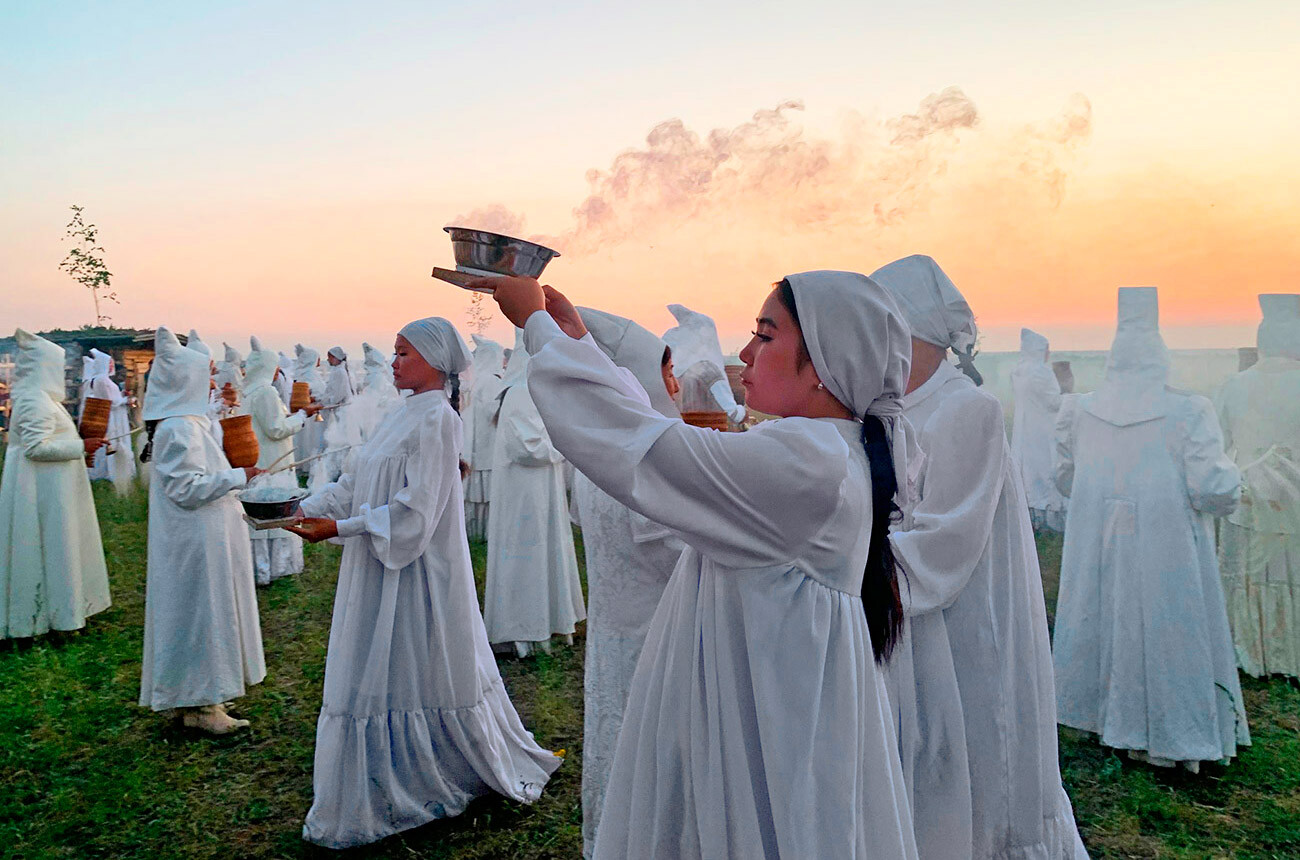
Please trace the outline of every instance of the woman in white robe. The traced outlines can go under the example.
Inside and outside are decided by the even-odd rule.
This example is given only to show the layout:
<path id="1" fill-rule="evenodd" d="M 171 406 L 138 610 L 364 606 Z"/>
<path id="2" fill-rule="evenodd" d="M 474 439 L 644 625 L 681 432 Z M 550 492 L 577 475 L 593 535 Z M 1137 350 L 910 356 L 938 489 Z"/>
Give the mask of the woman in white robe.
<path id="1" fill-rule="evenodd" d="M 1119 289 L 1119 323 L 1102 386 L 1092 394 L 1067 396 L 1058 417 L 1056 461 L 1058 487 L 1070 497 L 1054 635 L 1058 712 L 1060 723 L 1098 735 L 1102 744 L 1167 767 L 1179 762 L 1196 771 L 1200 761 L 1226 761 L 1250 741 L 1215 552 L 1213 517 L 1228 515 L 1239 503 L 1241 474 L 1224 452 L 1221 430 L 1209 400 L 1167 388 L 1169 358 L 1158 329 L 1155 287 Z"/>
<path id="2" fill-rule="evenodd" d="M 220 735 L 248 725 L 247 721 L 231 719 L 222 703 L 244 696 L 247 686 L 263 681 L 265 669 L 248 532 L 235 494 L 258 470 L 231 468 L 206 418 L 209 384 L 209 360 L 203 353 L 181 346 L 170 330 L 160 326 L 155 339 L 155 356 L 146 393 L 144 420 L 152 422 L 147 574 L 140 705 L 156 711 L 181 708 L 185 725 Z"/>
<path id="3" fill-rule="evenodd" d="M 275 378 L 275 387 L 286 407 L 290 405 L 294 375 L 294 360 L 283 352 L 278 352 L 278 372 Z"/>
<path id="4" fill-rule="evenodd" d="M 319 401 L 325 396 L 326 383 L 320 372 L 319 365 L 319 352 L 300 343 L 295 346 L 296 359 L 293 374 L 294 382 L 304 382 L 308 384 L 312 399 Z M 322 420 L 314 419 L 308 421 L 304 429 L 294 436 L 295 460 L 302 460 L 321 452 L 324 436 L 324 425 Z M 310 464 L 298 467 L 298 475 L 305 476 L 310 472 Z"/>
<path id="5" fill-rule="evenodd" d="M 128 437 L 131 428 L 128 412 L 129 400 L 112 377 L 115 370 L 114 362 L 111 356 L 96 349 L 92 349 L 93 369 L 87 396 L 108 400 L 111 405 L 106 438 L 113 440 L 97 451 L 90 472 L 90 480 L 109 479 L 119 494 L 126 494 L 136 471 L 134 450 Z"/>
<path id="6" fill-rule="evenodd" d="M 256 337 L 252 337 L 243 382 L 243 406 L 252 419 L 252 426 L 258 443 L 259 455 L 256 467 L 265 470 L 291 463 L 293 455 L 293 436 L 302 430 L 308 420 L 320 408 L 313 405 L 305 411 L 298 411 L 290 415 L 272 384 L 277 368 L 277 355 L 264 347 Z M 301 538 L 282 529 L 256 530 L 249 527 L 256 583 L 264 586 L 279 578 L 303 571 L 303 552 Z M 298 488 L 293 469 L 258 478 L 258 486 L 279 486 L 291 491 Z"/>
<path id="7" fill-rule="evenodd" d="M 486 540 L 490 514 L 490 491 L 496 432 L 496 414 L 500 405 L 504 356 L 503 348 L 499 343 L 479 335 L 473 335 L 474 347 L 471 369 L 472 386 L 467 407 L 461 410 L 465 420 L 466 449 L 464 453 L 470 469 L 465 486 L 467 536 L 472 540 Z"/>
<path id="8" fill-rule="evenodd" d="M 1011 451 L 1019 468 L 1033 526 L 1057 532 L 1064 531 L 1065 501 L 1055 483 L 1052 460 L 1056 416 L 1061 404 L 1060 382 L 1048 361 L 1050 344 L 1045 337 L 1027 328 L 1021 328 L 1020 360 L 1011 375 L 1014 397 L 1014 410 Z"/>
<path id="9" fill-rule="evenodd" d="M 903 406 L 924 454 L 915 503 L 890 535 L 895 554 L 906 574 L 903 598 L 910 627 L 890 666 L 891 698 L 898 717 L 903 768 L 913 803 L 918 848 L 921 858 L 1001 860 L 1086 858 L 1059 770 L 1052 658 L 1036 547 L 1018 469 L 1007 442 L 1001 402 L 946 360 L 947 350 L 966 352 L 977 338 L 975 319 L 965 299 L 931 257 L 914 255 L 885 266 L 870 276 L 895 296 L 912 331 L 911 374 Z"/>
<path id="10" fill-rule="evenodd" d="M 1255 677 L 1280 674 L 1300 679 L 1300 294 L 1264 294 L 1259 296 L 1263 317 L 1258 333 L 1259 362 L 1228 381 L 1221 393 L 1218 409 L 1227 448 L 1244 474 L 1242 503 L 1221 525 L 1221 568 L 1239 668 Z"/>
<path id="11" fill-rule="evenodd" d="M 744 420 L 746 413 L 745 406 L 736 403 L 725 373 L 725 365 L 715 324 L 710 317 L 679 304 L 669 304 L 668 309 L 679 324 L 665 332 L 663 339 L 673 351 L 675 372 L 680 384 L 679 401 L 682 411 L 724 412 L 732 422 L 739 423 Z"/>
<path id="12" fill-rule="evenodd" d="M 584 857 L 592 856 L 601 808 L 635 668 L 652 618 L 684 545 L 669 530 L 632 511 L 598 487 L 579 471 L 574 476 L 573 505 L 584 539 L 588 596 L 585 658 L 582 796 Z M 580 316 L 598 346 L 647 393 L 648 401 L 657 412 L 673 419 L 680 416 L 672 395 L 677 387 L 666 342 L 630 320 L 589 308 L 579 308 Z"/>
<path id="13" fill-rule="evenodd" d="M 469 357 L 459 335 L 447 320 L 432 318 L 408 324 L 398 335 L 394 365 L 396 384 L 413 392 L 358 455 L 355 469 L 301 504 L 307 518 L 295 529 L 310 540 L 343 537 L 344 548 L 331 627 L 313 776 L 314 800 L 303 828 L 303 838 L 335 849 L 362 844 L 441 818 L 460 814 L 473 798 L 494 791 L 523 803 L 535 802 L 561 758 L 539 747 L 522 725 L 502 683 L 480 616 L 464 525 L 458 459 L 461 425 L 443 389 L 446 374 L 464 369 Z"/>
<path id="14" fill-rule="evenodd" d="M 629 508 L 668 527 L 686 546 L 654 615 L 632 683 L 597 835 L 595 858 L 913 858 L 917 850 L 880 666 L 898 634 L 901 610 L 884 540 L 895 488 L 906 471 L 907 427 L 897 403 L 908 375 L 908 331 L 889 295 L 860 274 L 813 272 L 790 276 L 799 319 L 772 293 L 764 304 L 755 337 L 741 354 L 748 398 L 758 410 L 788 416 L 741 434 L 717 433 L 662 415 L 590 339 L 567 299 L 527 278 L 485 280 L 508 319 L 524 326 L 532 358 L 528 381 L 556 444 L 588 478 Z"/>
<path id="15" fill-rule="evenodd" d="M 112 605 L 99 525 L 83 458 L 103 445 L 102 440 L 82 440 L 63 403 L 65 350 L 48 340 L 19 329 L 15 333 L 18 349 L 12 386 L 9 431 L 0 490 L 0 639 L 36 636 L 52 630 L 70 631 L 84 627 L 86 619 Z"/>
<path id="16" fill-rule="evenodd" d="M 565 491 L 564 458 L 552 444 L 525 379 L 529 357 L 520 332 L 502 383 L 491 480 L 492 515 L 489 519 L 484 618 L 489 640 L 498 651 L 512 650 L 522 659 L 537 649 L 548 651 L 553 634 L 569 644 L 577 622 L 586 617 Z"/>

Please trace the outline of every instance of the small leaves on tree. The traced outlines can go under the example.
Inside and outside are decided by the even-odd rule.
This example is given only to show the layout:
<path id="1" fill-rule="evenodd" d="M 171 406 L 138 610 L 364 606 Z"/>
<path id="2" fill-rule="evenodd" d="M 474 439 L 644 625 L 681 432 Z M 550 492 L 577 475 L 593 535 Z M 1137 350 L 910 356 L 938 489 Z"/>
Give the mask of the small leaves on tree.
<path id="1" fill-rule="evenodd" d="M 468 327 L 476 334 L 482 334 L 488 327 L 493 317 L 494 302 L 485 301 L 486 294 L 476 291 L 472 296 L 466 312 L 468 319 Z"/>
<path id="2" fill-rule="evenodd" d="M 65 231 L 64 241 L 69 241 L 74 245 L 59 265 L 72 279 L 91 291 L 95 314 L 95 325 L 100 327 L 112 319 L 101 311 L 101 301 L 120 303 L 110 284 L 112 273 L 108 271 L 103 259 L 104 249 L 97 243 L 97 225 L 86 223 L 83 218 L 83 207 L 74 205 L 70 207 L 74 214 Z"/>

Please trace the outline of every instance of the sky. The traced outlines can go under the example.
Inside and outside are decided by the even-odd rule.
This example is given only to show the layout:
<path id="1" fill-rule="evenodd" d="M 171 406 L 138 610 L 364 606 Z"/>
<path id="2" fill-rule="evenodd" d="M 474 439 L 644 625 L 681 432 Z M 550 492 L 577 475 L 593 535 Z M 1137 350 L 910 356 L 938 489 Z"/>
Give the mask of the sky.
<path id="1" fill-rule="evenodd" d="M 543 278 L 581 303 L 629 316 L 660 333 L 674 323 L 664 305 L 677 301 L 715 317 L 726 350 L 742 344 L 769 285 L 789 273 L 824 267 L 867 272 L 908 253 L 933 255 L 977 311 L 986 351 L 1015 349 L 1022 324 L 1048 335 L 1055 349 L 1104 349 L 1113 329 L 1116 286 L 1160 286 L 1162 326 L 1171 348 L 1229 347 L 1253 344 L 1260 292 L 1300 291 L 1300 108 L 1292 92 L 1300 74 L 1300 19 L 1291 0 L 1244 2 L 872 2 L 562 3 L 24 3 L 0 0 L 0 329 L 72 327 L 94 321 L 90 294 L 57 268 L 69 246 L 62 236 L 74 203 L 97 225 L 120 304 L 108 309 L 115 325 L 196 327 L 209 343 L 227 340 L 244 351 L 250 333 L 275 346 L 388 344 L 409 319 L 440 314 L 470 333 L 469 294 L 428 277 L 431 267 L 454 263 L 443 225 L 460 223 L 544 238 L 562 251 Z M 512 333 L 497 313 L 484 331 L 509 345 Z"/>

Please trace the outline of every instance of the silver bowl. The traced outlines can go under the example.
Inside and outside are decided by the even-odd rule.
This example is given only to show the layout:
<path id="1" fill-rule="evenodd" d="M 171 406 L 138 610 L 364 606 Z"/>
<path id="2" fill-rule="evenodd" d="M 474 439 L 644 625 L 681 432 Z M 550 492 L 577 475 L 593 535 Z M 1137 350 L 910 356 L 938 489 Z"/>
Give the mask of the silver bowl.
<path id="1" fill-rule="evenodd" d="M 301 489 L 285 489 L 284 498 L 268 500 L 250 500 L 243 497 L 247 491 L 238 498 L 245 512 L 252 520 L 274 520 L 286 518 L 293 515 L 301 500 L 309 494 L 307 490 Z"/>
<path id="2" fill-rule="evenodd" d="M 538 278 L 552 258 L 560 256 L 557 251 L 534 243 L 500 234 L 460 227 L 448 226 L 443 229 L 450 234 L 456 263 L 459 268 L 500 275 L 514 275 Z"/>

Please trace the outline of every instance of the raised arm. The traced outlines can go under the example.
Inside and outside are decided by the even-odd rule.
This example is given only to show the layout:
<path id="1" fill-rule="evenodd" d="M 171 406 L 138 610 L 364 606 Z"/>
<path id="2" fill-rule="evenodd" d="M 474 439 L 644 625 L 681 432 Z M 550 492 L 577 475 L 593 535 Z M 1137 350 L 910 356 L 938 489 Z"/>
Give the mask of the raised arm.
<path id="1" fill-rule="evenodd" d="M 804 419 L 784 419 L 742 434 L 726 434 L 690 426 L 652 410 L 644 396 L 592 341 L 569 338 L 544 311 L 529 316 L 524 333 L 531 356 L 527 382 L 555 447 L 600 488 L 636 512 L 666 526 L 707 557 L 732 567 L 758 567 L 790 561 L 824 526 L 837 506 L 847 469 L 847 446 L 831 424 Z"/>
<path id="2" fill-rule="evenodd" d="M 269 386 L 257 390 L 246 405 L 259 429 L 269 439 L 278 441 L 290 437 L 304 428 L 307 416 L 301 410 L 289 416 L 283 403 L 274 389 Z"/>

